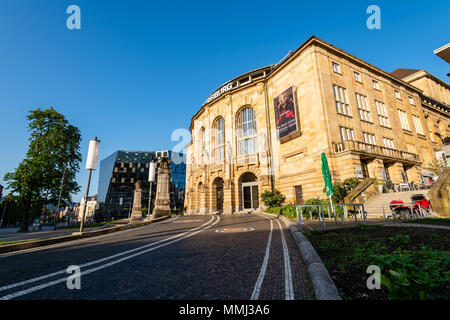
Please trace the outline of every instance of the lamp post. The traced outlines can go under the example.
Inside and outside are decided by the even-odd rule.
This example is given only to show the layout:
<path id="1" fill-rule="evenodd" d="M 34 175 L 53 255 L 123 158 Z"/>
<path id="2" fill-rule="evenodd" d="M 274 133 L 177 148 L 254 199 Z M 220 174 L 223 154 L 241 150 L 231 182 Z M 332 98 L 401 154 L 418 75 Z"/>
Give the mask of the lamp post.
<path id="1" fill-rule="evenodd" d="M 88 180 L 86 194 L 84 198 L 84 205 L 82 217 L 80 227 L 80 235 L 83 231 L 83 227 L 85 216 L 89 191 L 92 170 L 96 170 L 100 140 L 98 140 L 96 136 L 95 138 L 90 140 L 87 159 L 86 166 L 86 170 L 89 170 Z"/>
<path id="2" fill-rule="evenodd" d="M 153 183 L 155 180 L 156 162 L 153 156 L 152 155 L 149 166 L 149 175 L 148 179 L 149 183 L 149 195 L 148 214 L 148 219 L 152 218 L 151 217 L 151 203 L 152 189 Z"/>

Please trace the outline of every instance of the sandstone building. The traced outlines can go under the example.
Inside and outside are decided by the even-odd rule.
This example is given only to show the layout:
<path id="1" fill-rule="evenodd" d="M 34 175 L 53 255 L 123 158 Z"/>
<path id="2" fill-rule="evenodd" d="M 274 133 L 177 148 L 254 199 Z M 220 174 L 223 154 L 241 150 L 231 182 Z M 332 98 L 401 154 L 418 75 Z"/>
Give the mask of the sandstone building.
<path id="1" fill-rule="evenodd" d="M 192 118 L 190 128 L 193 139 L 187 147 L 186 190 L 187 214 L 230 213 L 262 207 L 260 196 L 263 191 L 275 188 L 286 196 L 286 202 L 299 202 L 314 197 L 324 197 L 324 184 L 321 171 L 321 152 L 327 156 L 333 181 L 341 181 L 349 177 L 374 178 L 398 184 L 408 182 L 427 184 L 433 180 L 433 168 L 442 154 L 444 139 L 450 136 L 450 88 L 446 83 L 426 73 L 421 79 L 412 72 L 396 72 L 390 74 L 314 36 L 279 63 L 248 72 L 227 82 L 215 91 Z"/>

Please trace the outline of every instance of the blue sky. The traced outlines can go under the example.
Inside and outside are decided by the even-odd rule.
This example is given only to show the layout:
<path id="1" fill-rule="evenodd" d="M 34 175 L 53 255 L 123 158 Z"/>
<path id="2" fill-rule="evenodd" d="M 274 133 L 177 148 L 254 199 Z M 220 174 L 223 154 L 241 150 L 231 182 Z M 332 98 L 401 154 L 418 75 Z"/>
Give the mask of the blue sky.
<path id="1" fill-rule="evenodd" d="M 421 68 L 448 82 L 449 65 L 433 54 L 433 50 L 449 42 L 450 28 L 448 21 L 450 1 L 252 1 L 167 1 L 39 0 L 0 0 L 0 184 L 4 185 L 3 174 L 14 170 L 26 153 L 28 140 L 26 116 L 29 110 L 52 106 L 67 117 L 70 122 L 81 129 L 83 162 L 78 178 L 82 191 L 73 199 L 78 201 L 85 190 L 87 175 L 84 165 L 89 139 L 97 135 L 101 141 L 99 160 L 118 150 L 145 150 L 172 149 L 178 142 L 171 142 L 171 133 L 176 128 L 189 128 L 191 118 L 213 90 L 226 81 L 249 70 L 278 62 L 290 50 L 294 50 L 313 34 L 388 72 L 398 68 Z M 81 8 L 81 30 L 68 30 L 66 26 L 67 6 L 75 4 Z M 381 30 L 368 30 L 366 9 L 371 3 L 381 7 Z M 97 191 L 98 170 L 93 174 L 92 195 Z"/>

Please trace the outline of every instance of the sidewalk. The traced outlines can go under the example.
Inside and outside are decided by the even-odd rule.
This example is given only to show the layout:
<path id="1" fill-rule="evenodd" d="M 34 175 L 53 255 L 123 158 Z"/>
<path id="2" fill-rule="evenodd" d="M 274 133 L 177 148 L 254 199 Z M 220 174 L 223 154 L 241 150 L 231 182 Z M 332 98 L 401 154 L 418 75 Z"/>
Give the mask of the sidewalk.
<path id="1" fill-rule="evenodd" d="M 43 226 L 41 231 L 32 231 L 25 233 L 18 233 L 19 228 L 15 227 L 9 228 L 0 228 L 0 243 L 5 242 L 28 241 L 35 240 L 39 240 L 70 235 L 75 232 L 79 232 L 79 227 L 67 228 L 62 228 L 58 227 L 56 231 L 53 230 L 53 226 Z M 128 221 L 120 223 L 108 223 L 102 226 L 96 227 L 90 227 L 85 225 L 84 230 L 89 231 L 99 230 L 116 226 L 119 226 L 128 223 Z M 31 230 L 31 226 L 29 229 Z"/>

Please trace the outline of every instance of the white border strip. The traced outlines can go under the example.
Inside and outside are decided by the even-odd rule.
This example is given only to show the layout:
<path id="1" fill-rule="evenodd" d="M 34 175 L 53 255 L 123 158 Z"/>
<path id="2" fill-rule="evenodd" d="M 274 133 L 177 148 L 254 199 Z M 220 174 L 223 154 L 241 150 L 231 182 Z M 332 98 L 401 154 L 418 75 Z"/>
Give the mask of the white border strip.
<path id="1" fill-rule="evenodd" d="M 265 275 L 269 257 L 272 238 L 273 224 L 273 223 L 272 219 L 265 217 L 265 218 L 270 220 L 270 231 L 267 244 L 265 256 L 263 262 L 260 273 L 256 282 L 252 295 L 250 299 L 253 300 L 257 300 L 259 297 L 260 292 L 261 288 Z"/>
<path id="2" fill-rule="evenodd" d="M 285 239 L 284 233 L 281 224 L 279 220 L 277 219 L 278 224 L 280 228 L 282 242 L 284 258 L 284 262 L 285 284 L 285 300 L 294 300 L 294 296 L 293 285 L 291 267 L 289 253 Z"/>

